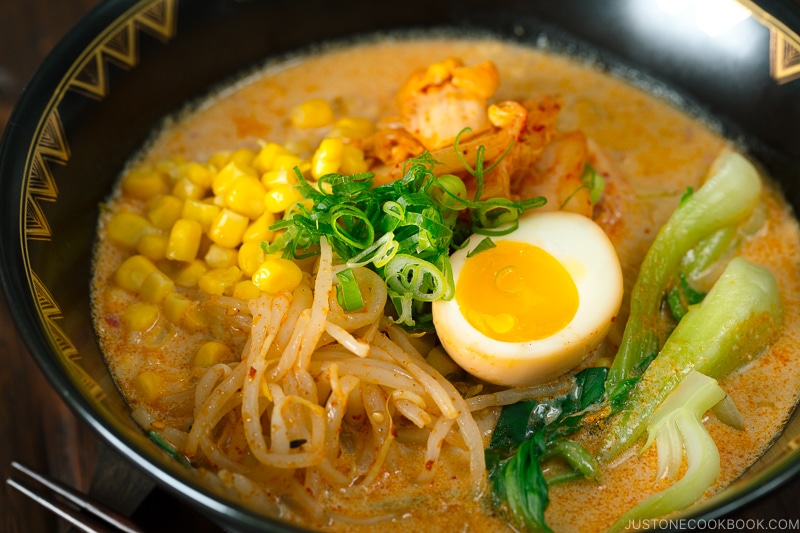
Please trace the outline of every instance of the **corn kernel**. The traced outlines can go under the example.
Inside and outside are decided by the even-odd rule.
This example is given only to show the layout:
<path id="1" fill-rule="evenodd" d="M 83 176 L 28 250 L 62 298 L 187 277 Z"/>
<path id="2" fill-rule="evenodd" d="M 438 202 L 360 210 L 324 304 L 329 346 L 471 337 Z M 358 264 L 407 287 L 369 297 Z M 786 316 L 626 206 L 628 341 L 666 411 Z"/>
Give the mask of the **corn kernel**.
<path id="1" fill-rule="evenodd" d="M 288 185 L 280 185 L 267 192 L 265 196 L 265 202 L 266 210 L 272 213 L 277 213 L 285 211 L 295 203 L 303 199 L 302 195 L 294 186 Z"/>
<path id="2" fill-rule="evenodd" d="M 176 272 L 173 279 L 177 285 L 189 288 L 196 287 L 200 276 L 206 273 L 208 269 L 206 263 L 201 260 L 197 259 L 190 262 Z"/>
<path id="3" fill-rule="evenodd" d="M 194 360 L 194 365 L 202 367 L 210 367 L 222 361 L 231 359 L 233 355 L 233 350 L 226 345 L 215 341 L 210 341 L 203 344 L 197 351 Z"/>
<path id="4" fill-rule="evenodd" d="M 172 189 L 172 195 L 182 199 L 191 199 L 198 200 L 203 198 L 207 194 L 208 188 L 198 185 L 185 176 L 181 176 L 176 182 Z"/>
<path id="5" fill-rule="evenodd" d="M 260 173 L 264 173 L 274 169 L 274 163 L 277 156 L 283 155 L 294 156 L 288 149 L 281 145 L 273 142 L 270 142 L 263 146 L 255 158 L 252 162 L 252 166 Z"/>
<path id="6" fill-rule="evenodd" d="M 183 176 L 196 185 L 205 189 L 211 187 L 213 175 L 209 168 L 197 162 L 192 162 L 183 167 Z"/>
<path id="7" fill-rule="evenodd" d="M 283 154 L 276 156 L 272 169 L 273 170 L 285 170 L 290 172 L 294 176 L 294 167 L 302 167 L 304 162 L 303 159 L 290 153 L 288 154 Z"/>
<path id="8" fill-rule="evenodd" d="M 201 237 L 203 232 L 200 223 L 195 220 L 180 218 L 173 226 L 170 232 L 166 254 L 167 259 L 182 261 L 190 261 L 195 258 L 199 250 Z"/>
<path id="9" fill-rule="evenodd" d="M 168 239 L 165 235 L 158 233 L 146 233 L 141 236 L 138 241 L 136 247 L 137 252 L 142 255 L 155 262 L 165 259 Z"/>
<path id="10" fill-rule="evenodd" d="M 130 212 L 123 211 L 114 214 L 107 224 L 106 229 L 107 237 L 114 242 L 130 249 L 135 248 L 139 239 L 144 234 L 155 231 L 149 221 L 145 218 L 138 214 Z"/>
<path id="11" fill-rule="evenodd" d="M 238 251 L 238 266 L 246 276 L 251 277 L 266 259 L 266 255 L 262 249 L 260 241 L 247 241 L 242 244 Z"/>
<path id="12" fill-rule="evenodd" d="M 198 287 L 203 291 L 209 294 L 216 295 L 221 295 L 232 292 L 233 285 L 241 279 L 241 271 L 238 267 L 234 266 L 224 269 L 213 269 L 200 276 L 198 280 Z"/>
<path id="13" fill-rule="evenodd" d="M 272 293 L 283 291 L 290 291 L 296 288 L 302 280 L 302 272 L 299 266 L 291 260 L 280 257 L 269 257 L 258 269 L 252 276 L 252 282 L 261 290 L 265 292 Z"/>
<path id="14" fill-rule="evenodd" d="M 327 126 L 334 122 L 334 112 L 330 104 L 323 99 L 315 98 L 302 103 L 291 109 L 290 116 L 291 122 L 296 127 L 304 129 L 311 128 L 317 128 Z"/>
<path id="15" fill-rule="evenodd" d="M 293 170 L 286 170 L 283 169 L 279 170 L 272 170 L 264 173 L 261 178 L 261 182 L 268 190 L 280 185 L 286 185 L 284 184 L 295 185 L 298 183 L 296 175 Z"/>
<path id="16" fill-rule="evenodd" d="M 275 223 L 275 215 L 269 211 L 265 211 L 264 213 L 250 224 L 245 231 L 242 237 L 244 243 L 255 241 L 259 243 L 263 241 L 270 241 L 274 235 L 274 231 L 269 228 Z"/>
<path id="17" fill-rule="evenodd" d="M 170 292 L 164 300 L 163 307 L 165 315 L 172 323 L 180 324 L 190 307 L 194 306 L 194 302 L 187 297 L 176 292 Z"/>
<path id="18" fill-rule="evenodd" d="M 238 265 L 238 253 L 236 249 L 228 248 L 215 244 L 211 244 L 204 257 L 206 263 L 212 268 L 226 268 Z"/>
<path id="19" fill-rule="evenodd" d="M 230 162 L 223 167 L 214 177 L 212 181 L 212 190 L 215 195 L 223 195 L 229 186 L 230 186 L 239 178 L 243 176 L 250 175 L 245 167 L 243 167 L 233 162 Z"/>
<path id="20" fill-rule="evenodd" d="M 181 216 L 184 201 L 172 195 L 164 195 L 153 199 L 148 204 L 147 219 L 157 228 L 164 230 L 169 230 Z"/>
<path id="21" fill-rule="evenodd" d="M 160 303 L 165 300 L 166 296 L 170 293 L 174 291 L 174 287 L 175 283 L 165 274 L 157 270 L 148 275 L 143 282 L 139 290 L 142 299 L 147 302 L 155 304 Z"/>
<path id="22" fill-rule="evenodd" d="M 183 204 L 181 218 L 195 220 L 199 222 L 204 232 L 208 231 L 214 219 L 221 210 L 219 206 L 213 204 L 192 199 L 187 199 Z"/>
<path id="23" fill-rule="evenodd" d="M 214 154 L 209 158 L 208 163 L 209 166 L 212 167 L 218 171 L 224 167 L 227 163 L 231 152 L 225 151 L 221 151 Z"/>
<path id="24" fill-rule="evenodd" d="M 155 169 L 163 173 L 165 176 L 168 182 L 173 182 L 180 177 L 182 170 L 186 163 L 186 160 L 181 156 L 176 155 L 164 160 L 160 161 L 155 165 Z"/>
<path id="25" fill-rule="evenodd" d="M 148 401 L 153 401 L 157 399 L 162 395 L 163 389 L 163 380 L 156 372 L 146 371 L 138 375 L 134 379 L 134 388 L 138 394 L 141 397 Z"/>
<path id="26" fill-rule="evenodd" d="M 285 141 L 283 145 L 290 153 L 300 157 L 306 157 L 302 154 L 310 154 L 311 150 L 310 144 L 308 140 L 292 140 L 290 139 Z"/>
<path id="27" fill-rule="evenodd" d="M 115 282 L 120 286 L 127 290 L 135 292 L 139 290 L 146 277 L 158 269 L 155 264 L 147 258 L 141 255 L 135 255 L 126 259 L 118 268 L 115 273 Z"/>
<path id="28" fill-rule="evenodd" d="M 164 193 L 167 188 L 167 175 L 161 171 L 140 167 L 132 170 L 123 177 L 121 184 L 123 193 L 130 196 L 141 199 L 148 199 Z"/>
<path id="29" fill-rule="evenodd" d="M 330 137 L 340 137 L 348 139 L 365 139 L 374 132 L 375 127 L 372 121 L 366 118 L 358 117 L 343 117 L 335 122 L 331 131 L 328 135 Z"/>
<path id="30" fill-rule="evenodd" d="M 343 174 L 356 174 L 366 172 L 368 169 L 368 165 L 364 157 L 364 152 L 360 149 L 351 145 L 343 145 L 341 164 L 339 171 Z"/>
<path id="31" fill-rule="evenodd" d="M 208 315 L 202 310 L 198 304 L 187 297 L 176 292 L 169 293 L 163 303 L 165 316 L 173 323 L 183 326 L 195 331 L 200 331 L 208 327 Z"/>
<path id="32" fill-rule="evenodd" d="M 311 168 L 311 173 L 314 178 L 318 179 L 326 174 L 338 172 L 341 165 L 344 144 L 342 140 L 338 138 L 327 138 L 322 141 L 312 157 Z"/>
<path id="33" fill-rule="evenodd" d="M 215 217 L 208 232 L 209 238 L 214 242 L 222 246 L 230 248 L 234 248 L 242 242 L 242 237 L 250 222 L 247 217 L 228 209 L 222 209 Z"/>
<path id="34" fill-rule="evenodd" d="M 137 303 L 126 308 L 121 317 L 123 324 L 133 331 L 146 331 L 156 324 L 159 317 L 159 310 L 156 306 L 148 304 Z"/>
<path id="35" fill-rule="evenodd" d="M 196 303 L 192 302 L 192 304 L 188 309 L 186 313 L 182 318 L 181 325 L 191 330 L 198 331 L 202 331 L 208 329 L 209 323 L 209 315 L 199 307 Z"/>
<path id="36" fill-rule="evenodd" d="M 242 148 L 236 150 L 229 155 L 228 161 L 236 164 L 243 168 L 251 167 L 254 160 L 257 155 L 255 151 L 247 148 Z"/>
<path id="37" fill-rule="evenodd" d="M 234 285 L 232 296 L 239 299 L 246 300 L 257 298 L 261 293 L 260 289 L 250 280 L 241 280 Z"/>
<path id="38" fill-rule="evenodd" d="M 264 201 L 264 197 L 266 190 L 262 184 L 257 178 L 247 175 L 239 178 L 227 188 L 224 193 L 224 200 L 225 206 L 240 214 L 244 215 L 251 219 L 255 219 L 263 213 L 265 208 Z"/>

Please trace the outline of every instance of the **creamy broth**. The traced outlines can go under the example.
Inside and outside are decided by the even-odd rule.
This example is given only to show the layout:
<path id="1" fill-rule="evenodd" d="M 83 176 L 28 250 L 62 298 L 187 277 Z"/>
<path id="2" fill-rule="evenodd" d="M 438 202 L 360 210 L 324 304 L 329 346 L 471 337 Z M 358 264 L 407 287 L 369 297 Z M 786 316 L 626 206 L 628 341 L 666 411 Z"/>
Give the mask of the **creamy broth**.
<path id="1" fill-rule="evenodd" d="M 291 108 L 314 97 L 332 102 L 337 116 L 359 116 L 375 121 L 396 113 L 395 94 L 412 70 L 449 57 L 459 57 L 469 65 L 491 60 L 498 68 L 501 84 L 491 101 L 526 100 L 545 94 L 564 102 L 558 116 L 558 131 L 582 130 L 601 150 L 608 181 L 607 191 L 620 217 L 610 217 L 604 226 L 622 263 L 626 290 L 620 315 L 605 341 L 586 362 L 591 365 L 613 354 L 622 334 L 630 290 L 648 246 L 688 186 L 698 188 L 712 161 L 729 142 L 711 127 L 645 92 L 577 61 L 538 50 L 493 41 L 439 38 L 430 40 L 384 40 L 295 59 L 268 67 L 223 91 L 163 128 L 134 163 L 155 165 L 176 158 L 204 162 L 220 151 L 247 148 L 257 150 L 264 140 L 314 149 L 325 131 L 291 127 L 289 116 Z M 763 195 L 767 210 L 767 225 L 743 246 L 740 254 L 772 271 L 778 281 L 785 310 L 785 324 L 781 336 L 766 353 L 720 383 L 745 417 L 746 431 L 735 430 L 709 415 L 704 422 L 721 453 L 722 473 L 706 497 L 729 484 L 745 471 L 775 438 L 796 403 L 800 371 L 797 331 L 800 323 L 800 232 L 789 207 L 769 182 Z M 185 395 L 188 406 L 200 373 L 191 365 L 198 346 L 209 340 L 223 340 L 240 352 L 244 347 L 242 333 L 228 326 L 195 330 L 180 327 L 158 328 L 143 333 L 130 331 L 120 317 L 141 298 L 115 285 L 114 272 L 131 253 L 104 238 L 110 214 L 101 220 L 93 287 L 96 328 L 113 375 L 132 408 L 143 409 L 154 428 L 173 427 L 185 431 L 191 423 L 191 408 L 175 410 L 165 407 Z M 289 506 L 280 511 L 312 528 L 329 528 L 334 530 L 499 531 L 510 529 L 503 519 L 494 516 L 487 502 L 469 489 L 467 457 L 456 448 L 445 445 L 439 468 L 431 483 L 414 483 L 423 447 L 402 443 L 400 453 L 393 453 L 368 491 L 326 493 L 321 497 L 329 511 L 344 518 L 326 525 L 320 517 L 301 517 Z M 640 457 L 632 453 L 604 468 L 599 482 L 581 480 L 552 487 L 546 518 L 555 531 L 602 531 L 640 501 L 667 485 L 655 480 L 655 446 Z M 161 376 L 162 388 L 157 398 L 145 398 L 134 382 L 145 371 Z M 144 213 L 145 202 L 129 199 L 117 191 L 109 201 L 109 213 L 123 210 Z M 280 479 L 266 483 L 268 494 L 284 501 L 288 489 Z M 578 439 L 593 453 L 600 448 L 595 436 L 579 434 Z M 359 523 L 353 520 L 391 514 L 394 520 Z"/>

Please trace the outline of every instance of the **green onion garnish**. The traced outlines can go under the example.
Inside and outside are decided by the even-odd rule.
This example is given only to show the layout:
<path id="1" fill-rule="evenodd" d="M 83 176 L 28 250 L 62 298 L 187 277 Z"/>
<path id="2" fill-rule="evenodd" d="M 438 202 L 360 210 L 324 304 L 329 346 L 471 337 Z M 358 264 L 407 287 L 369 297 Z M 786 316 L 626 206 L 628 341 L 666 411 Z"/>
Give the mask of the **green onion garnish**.
<path id="1" fill-rule="evenodd" d="M 158 432 L 152 430 L 147 433 L 149 438 L 171 457 L 176 460 L 185 467 L 191 467 L 191 463 L 187 457 L 178 451 L 176 447 L 174 446 L 161 436 Z"/>
<path id="2" fill-rule="evenodd" d="M 337 300 L 342 309 L 348 312 L 357 310 L 364 307 L 364 303 L 362 295 L 352 269 L 348 268 L 336 274 L 339 282 L 337 286 Z"/>
<path id="3" fill-rule="evenodd" d="M 485 237 L 474 249 L 467 253 L 467 259 L 479 253 L 492 248 L 495 248 L 496 246 L 490 237 Z"/>
<path id="4" fill-rule="evenodd" d="M 580 179 L 582 184 L 569 195 L 562 203 L 560 207 L 562 210 L 578 191 L 584 189 L 588 189 L 589 199 L 592 205 L 596 205 L 600 199 L 605 189 L 605 178 L 596 171 L 592 165 L 586 164 L 584 168 Z"/>
<path id="5" fill-rule="evenodd" d="M 321 177 L 316 187 L 311 185 L 296 167 L 299 191 L 312 202 L 312 206 L 297 204 L 285 214 L 283 219 L 272 226 L 272 230 L 284 230 L 275 242 L 262 245 L 267 253 L 283 252 L 284 257 L 300 259 L 317 254 L 320 237 L 324 235 L 339 259 L 349 267 L 366 266 L 373 269 L 386 280 L 389 294 L 397 315 L 396 323 L 417 329 L 431 329 L 430 302 L 440 298 L 449 299 L 454 296 L 454 285 L 449 257 L 451 251 L 462 246 L 469 234 L 504 235 L 517 228 L 519 216 L 525 211 L 545 204 L 543 196 L 518 202 L 502 198 L 480 199 L 485 174 L 490 171 L 505 155 L 485 170 L 483 166 L 483 150 L 479 150 L 475 169 L 464 163 L 466 172 L 476 177 L 476 193 L 473 200 L 468 200 L 466 186 L 460 177 L 450 174 L 436 177 L 432 170 L 437 163 L 428 152 L 406 162 L 404 176 L 398 181 L 373 188 L 373 173 L 351 175 L 329 174 Z M 355 293 L 359 288 L 345 289 L 348 282 L 340 277 L 338 298 L 344 309 L 356 305 Z M 457 137 L 453 148 L 459 153 Z"/>

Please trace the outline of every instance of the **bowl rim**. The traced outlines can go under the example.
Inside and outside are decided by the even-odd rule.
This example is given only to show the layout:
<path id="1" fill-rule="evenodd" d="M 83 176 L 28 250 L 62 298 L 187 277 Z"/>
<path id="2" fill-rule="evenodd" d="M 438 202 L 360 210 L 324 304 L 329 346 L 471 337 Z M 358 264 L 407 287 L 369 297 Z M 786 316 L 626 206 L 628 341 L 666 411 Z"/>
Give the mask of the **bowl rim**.
<path id="1" fill-rule="evenodd" d="M 201 484 L 183 480 L 177 469 L 166 469 L 154 460 L 154 454 L 147 453 L 125 437 L 119 429 L 99 414 L 96 407 L 60 364 L 53 366 L 53 347 L 41 333 L 43 320 L 27 289 L 17 280 L 26 278 L 25 236 L 22 231 L 15 234 L 4 227 L 0 244 L 0 282 L 16 327 L 29 352 L 48 381 L 75 413 L 115 450 L 174 494 L 196 503 L 195 507 L 224 520 L 234 520 L 242 526 L 252 528 L 264 527 L 265 522 L 288 531 L 307 531 L 293 524 L 262 515 L 203 489 Z M 104 0 L 88 12 L 57 44 L 40 65 L 26 86 L 13 110 L 0 142 L 0 204 L 4 206 L 22 198 L 22 185 L 12 181 L 15 176 L 27 179 L 23 165 L 14 154 L 27 153 L 37 133 L 44 125 L 29 126 L 22 119 L 30 116 L 44 118 L 50 108 L 57 104 L 52 97 L 42 99 L 41 94 L 53 94 L 63 89 L 62 82 L 69 74 L 67 67 L 75 64 L 74 50 L 84 50 L 90 46 L 93 39 L 126 14 L 163 2 L 179 3 L 179 0 Z M 750 489 L 742 494 L 737 491 L 724 491 L 703 504 L 695 506 L 687 516 L 719 517 L 760 499 L 800 473 L 800 450 L 793 455 L 771 464 L 749 482 Z M 787 26 L 800 34 L 800 4 L 792 6 L 776 0 L 745 1 L 773 15 L 777 21 L 785 21 Z M 25 228 L 24 212 L 20 212 L 20 227 Z"/>

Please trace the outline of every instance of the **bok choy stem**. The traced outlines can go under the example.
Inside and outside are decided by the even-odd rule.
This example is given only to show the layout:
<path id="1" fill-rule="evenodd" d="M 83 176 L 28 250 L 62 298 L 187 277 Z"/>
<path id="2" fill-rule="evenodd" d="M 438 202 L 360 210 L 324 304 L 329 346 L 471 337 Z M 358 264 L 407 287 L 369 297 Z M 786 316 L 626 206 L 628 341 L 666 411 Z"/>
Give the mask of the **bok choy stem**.
<path id="1" fill-rule="evenodd" d="M 634 520 L 642 520 L 659 516 L 687 507 L 699 499 L 716 479 L 720 471 L 720 455 L 715 443 L 702 423 L 703 414 L 727 396 L 715 380 L 693 370 L 667 398 L 655 413 L 648 427 L 649 436 L 645 449 L 656 441 L 658 453 L 658 477 L 674 477 L 686 455 L 687 469 L 683 477 L 668 488 L 648 498 L 619 518 L 608 532 L 613 533 L 624 530 Z"/>
<path id="2" fill-rule="evenodd" d="M 700 189 L 684 199 L 667 222 L 658 233 L 641 266 L 640 273 L 632 292 L 630 314 L 620 347 L 609 373 L 608 390 L 612 390 L 623 381 L 631 377 L 653 357 L 658 353 L 664 336 L 659 326 L 661 304 L 666 292 L 676 277 L 682 260 L 687 253 L 705 239 L 724 228 L 738 225 L 749 218 L 759 201 L 761 184 L 757 171 L 743 156 L 734 152 L 725 152 L 714 163 L 709 177 Z"/>
<path id="3" fill-rule="evenodd" d="M 782 322 L 782 306 L 776 281 L 769 271 L 738 256 L 730 262 L 701 304 L 691 308 L 672 333 L 659 354 L 649 366 L 634 389 L 625 409 L 611 421 L 600 455 L 601 460 L 609 460 L 631 445 L 643 434 L 656 408 L 692 369 L 715 378 L 721 377 L 750 360 L 772 341 Z"/>

